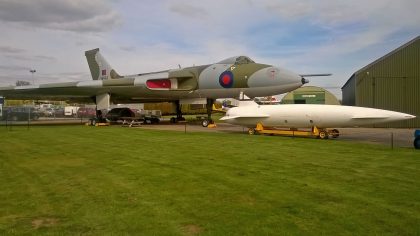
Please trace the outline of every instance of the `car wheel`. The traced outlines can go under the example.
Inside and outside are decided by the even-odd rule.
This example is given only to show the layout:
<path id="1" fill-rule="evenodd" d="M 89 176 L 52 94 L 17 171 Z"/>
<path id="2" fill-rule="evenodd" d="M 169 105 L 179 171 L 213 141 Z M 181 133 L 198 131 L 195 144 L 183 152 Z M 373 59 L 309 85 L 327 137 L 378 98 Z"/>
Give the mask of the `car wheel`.
<path id="1" fill-rule="evenodd" d="M 416 137 L 418 138 L 415 138 L 414 143 L 415 150 L 416 149 L 420 149 L 420 137 Z"/>

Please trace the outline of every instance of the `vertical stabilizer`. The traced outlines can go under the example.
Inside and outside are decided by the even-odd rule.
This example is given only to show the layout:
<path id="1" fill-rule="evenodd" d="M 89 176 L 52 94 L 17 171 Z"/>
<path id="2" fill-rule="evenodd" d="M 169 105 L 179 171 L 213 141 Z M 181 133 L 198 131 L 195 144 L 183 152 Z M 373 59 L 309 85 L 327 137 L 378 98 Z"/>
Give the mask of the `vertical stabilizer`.
<path id="1" fill-rule="evenodd" d="M 102 80 L 113 79 L 122 78 L 109 64 L 105 59 L 100 53 L 98 48 L 84 52 L 91 72 L 92 78 L 94 80 Z"/>

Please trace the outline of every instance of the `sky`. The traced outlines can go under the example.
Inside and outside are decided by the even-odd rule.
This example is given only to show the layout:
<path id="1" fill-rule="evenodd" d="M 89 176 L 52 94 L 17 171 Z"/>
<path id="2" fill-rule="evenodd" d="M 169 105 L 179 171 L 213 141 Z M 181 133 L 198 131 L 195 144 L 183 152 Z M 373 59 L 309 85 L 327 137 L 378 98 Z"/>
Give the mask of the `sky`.
<path id="1" fill-rule="evenodd" d="M 20 0 L 0 0 L 0 86 L 14 85 L 18 79 L 36 83 L 35 84 L 73 81 L 92 80 L 84 54 L 86 50 L 100 48 L 102 54 L 119 74 L 135 74 L 195 65 L 210 64 L 232 56 L 247 55 L 256 62 L 279 66 L 293 71 L 298 74 L 333 73 L 330 77 L 310 78 L 310 85 L 324 87 L 341 99 L 341 88 L 351 75 L 361 68 L 420 35 L 420 1 L 416 0 L 352 0 L 204 0 L 198 1 L 184 0 Z M 37 70 L 33 75 L 28 71 Z"/>

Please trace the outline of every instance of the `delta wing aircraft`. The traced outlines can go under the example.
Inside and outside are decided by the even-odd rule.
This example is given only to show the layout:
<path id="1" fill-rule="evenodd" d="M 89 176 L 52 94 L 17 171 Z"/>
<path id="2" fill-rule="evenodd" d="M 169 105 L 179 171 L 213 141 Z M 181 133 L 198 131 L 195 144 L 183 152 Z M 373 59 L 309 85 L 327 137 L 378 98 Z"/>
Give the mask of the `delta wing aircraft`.
<path id="1" fill-rule="evenodd" d="M 98 111 L 108 109 L 111 103 L 168 102 L 174 102 L 177 106 L 177 117 L 172 120 L 183 120 L 180 104 L 207 104 L 208 118 L 207 123 L 211 122 L 211 110 L 214 100 L 218 98 L 234 98 L 242 92 L 252 97 L 268 96 L 288 92 L 296 89 L 308 82 L 304 77 L 309 76 L 322 76 L 322 74 L 314 75 L 299 75 L 285 69 L 269 65 L 256 63 L 248 57 L 244 56 L 232 57 L 213 64 L 174 69 L 156 72 L 122 76 L 115 71 L 99 52 L 98 48 L 85 52 L 93 80 L 89 81 L 43 84 L 37 85 L 0 87 L 0 95 L 8 99 L 32 99 L 78 101 L 92 102 L 96 103 Z"/>

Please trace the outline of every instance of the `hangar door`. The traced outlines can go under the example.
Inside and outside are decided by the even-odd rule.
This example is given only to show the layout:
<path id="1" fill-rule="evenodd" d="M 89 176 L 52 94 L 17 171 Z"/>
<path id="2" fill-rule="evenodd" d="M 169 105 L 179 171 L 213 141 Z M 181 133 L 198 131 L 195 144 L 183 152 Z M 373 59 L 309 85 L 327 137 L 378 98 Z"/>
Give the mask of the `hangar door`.
<path id="1" fill-rule="evenodd" d="M 313 91 L 307 92 L 301 91 L 303 92 L 295 91 L 294 94 L 294 104 L 325 104 L 325 92 L 323 91 Z"/>

